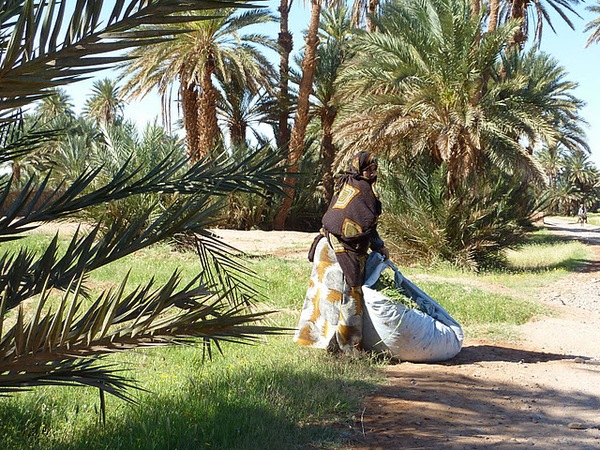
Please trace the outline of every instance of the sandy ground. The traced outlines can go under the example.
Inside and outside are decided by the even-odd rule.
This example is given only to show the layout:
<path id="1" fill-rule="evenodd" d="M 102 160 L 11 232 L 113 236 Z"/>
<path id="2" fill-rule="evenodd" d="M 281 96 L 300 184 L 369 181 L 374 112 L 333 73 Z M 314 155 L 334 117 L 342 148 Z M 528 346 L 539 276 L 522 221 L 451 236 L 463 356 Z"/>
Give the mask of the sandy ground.
<path id="1" fill-rule="evenodd" d="M 388 366 L 386 385 L 367 397 L 350 434 L 348 449 L 515 449 L 532 447 L 546 449 L 600 449 L 600 228 L 555 221 L 545 223 L 552 232 L 567 239 L 578 239 L 593 247 L 594 260 L 585 261 L 581 270 L 570 275 L 567 279 L 544 288 L 537 301 L 556 311 L 554 315 L 521 326 L 519 343 L 500 343 L 466 338 L 463 349 L 456 358 L 441 364 L 422 364 L 404 363 Z M 256 231 L 244 232 L 217 230 L 218 234 L 241 250 L 251 253 L 304 257 L 315 233 L 284 232 L 280 233 Z"/>
<path id="2" fill-rule="evenodd" d="M 442 364 L 419 364 L 403 363 L 387 368 L 388 383 L 366 399 L 359 426 L 360 432 L 350 449 L 433 449 L 437 448 L 460 449 L 512 449 L 532 447 L 546 449 L 600 449 L 600 228 L 555 221 L 546 224 L 551 231 L 568 239 L 578 239 L 594 247 L 594 259 L 584 262 L 582 270 L 555 284 L 546 287 L 537 300 L 556 311 L 556 315 L 522 325 L 518 344 L 501 344 L 467 339 L 461 353 L 454 359 Z"/>

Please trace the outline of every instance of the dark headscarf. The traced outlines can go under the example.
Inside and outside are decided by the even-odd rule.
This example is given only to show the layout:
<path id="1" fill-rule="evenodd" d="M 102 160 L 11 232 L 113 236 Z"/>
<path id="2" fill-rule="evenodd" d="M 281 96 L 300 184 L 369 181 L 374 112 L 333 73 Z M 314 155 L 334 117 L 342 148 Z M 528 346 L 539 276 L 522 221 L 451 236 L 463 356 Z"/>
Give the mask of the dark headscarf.
<path id="1" fill-rule="evenodd" d="M 371 237 L 378 238 L 376 227 L 378 217 L 381 213 L 381 203 L 374 189 L 375 178 L 364 178 L 363 173 L 364 169 L 377 162 L 376 157 L 373 153 L 360 151 L 356 154 L 350 162 L 348 169 L 336 182 L 336 192 L 327 210 L 322 219 L 322 223 L 324 230 L 348 242 L 353 241 L 353 245 L 360 241 L 364 244 L 365 252 Z"/>
<path id="2" fill-rule="evenodd" d="M 344 174 L 340 175 L 336 181 L 335 190 L 339 191 L 350 178 L 367 180 L 362 176 L 362 172 L 368 167 L 373 164 L 377 164 L 377 156 L 372 152 L 361 151 L 356 153 L 350 162 L 346 171 Z M 371 179 L 366 181 L 368 181 L 372 184 L 376 179 Z"/>

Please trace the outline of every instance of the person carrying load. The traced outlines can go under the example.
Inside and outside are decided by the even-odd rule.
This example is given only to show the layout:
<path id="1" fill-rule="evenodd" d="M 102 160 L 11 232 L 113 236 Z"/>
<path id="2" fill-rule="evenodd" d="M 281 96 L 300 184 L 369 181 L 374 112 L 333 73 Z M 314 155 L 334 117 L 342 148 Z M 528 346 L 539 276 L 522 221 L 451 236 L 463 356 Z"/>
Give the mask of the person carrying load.
<path id="1" fill-rule="evenodd" d="M 352 353 L 361 348 L 362 332 L 362 313 L 364 305 L 362 286 L 365 280 L 365 263 L 370 250 L 381 253 L 387 260 L 389 252 L 377 231 L 377 223 L 382 211 L 381 203 L 375 188 L 377 177 L 377 157 L 373 152 L 360 151 L 351 159 L 347 171 L 336 180 L 334 196 L 322 220 L 322 230 L 315 240 L 309 253 L 309 260 L 313 260 L 317 247 L 326 252 L 332 250 L 342 271 L 345 282 L 343 292 L 331 292 L 330 299 L 334 302 L 339 302 L 339 317 L 319 318 L 316 322 L 325 320 L 325 324 L 316 323 L 310 320 L 300 326 L 295 338 L 296 342 L 306 345 L 321 345 L 325 338 L 328 351 Z M 315 297 L 311 297 L 310 286 L 305 302 L 314 302 L 308 309 L 312 311 L 320 311 L 318 293 L 323 291 L 314 292 Z M 318 245 L 322 237 L 326 238 L 329 249 Z M 311 279 L 311 287 L 319 284 L 318 280 Z M 323 284 L 322 289 L 327 289 Z"/>

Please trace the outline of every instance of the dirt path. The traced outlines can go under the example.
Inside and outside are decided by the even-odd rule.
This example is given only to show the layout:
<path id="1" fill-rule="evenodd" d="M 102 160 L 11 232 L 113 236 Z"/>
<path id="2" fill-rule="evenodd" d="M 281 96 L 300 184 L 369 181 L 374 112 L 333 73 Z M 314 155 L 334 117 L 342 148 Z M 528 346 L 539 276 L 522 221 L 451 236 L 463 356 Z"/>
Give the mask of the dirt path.
<path id="1" fill-rule="evenodd" d="M 356 450 L 371 449 L 486 449 L 490 448 L 507 449 L 533 447 L 547 449 L 600 449 L 600 232 L 599 228 L 554 221 L 546 224 L 552 232 L 570 239 L 579 239 L 593 246 L 595 256 L 592 261 L 586 261 L 581 272 L 574 273 L 566 279 L 544 289 L 538 300 L 557 311 L 557 315 L 520 326 L 521 339 L 518 345 L 502 345 L 467 339 L 462 351 L 455 359 L 442 364 L 421 364 L 401 363 L 387 369 L 388 385 L 366 398 L 360 424 L 360 434 L 351 448 Z"/>
<path id="2" fill-rule="evenodd" d="M 557 314 L 520 326 L 521 338 L 518 345 L 493 343 L 480 340 L 467 339 L 462 351 L 453 360 L 440 364 L 421 364 L 403 363 L 387 367 L 387 384 L 366 398 L 360 416 L 356 420 L 352 444 L 346 448 L 355 450 L 392 449 L 514 449 L 532 447 L 550 449 L 600 449 L 600 228 L 555 221 L 545 223 L 552 232 L 567 239 L 578 239 L 592 246 L 596 257 L 583 263 L 582 270 L 555 284 L 547 286 L 537 300 L 555 310 Z M 218 233 L 242 251 L 291 257 L 304 257 L 313 237 L 312 233 L 233 232 L 219 229 Z"/>

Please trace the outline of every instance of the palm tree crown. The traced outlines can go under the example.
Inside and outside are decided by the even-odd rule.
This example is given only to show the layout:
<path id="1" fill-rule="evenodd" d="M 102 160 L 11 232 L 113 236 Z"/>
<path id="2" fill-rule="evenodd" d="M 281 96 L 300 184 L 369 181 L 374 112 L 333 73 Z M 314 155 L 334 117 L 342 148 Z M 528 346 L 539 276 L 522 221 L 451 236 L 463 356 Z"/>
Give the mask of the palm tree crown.
<path id="1" fill-rule="evenodd" d="M 173 86 L 178 85 L 180 98 L 190 154 L 197 159 L 209 153 L 219 142 L 219 130 L 217 122 L 217 103 L 221 95 L 215 86 L 218 79 L 228 83 L 234 77 L 238 83 L 256 91 L 267 84 L 273 73 L 273 67 L 257 46 L 275 47 L 275 42 L 261 34 L 244 33 L 247 26 L 273 21 L 273 17 L 263 10 L 249 10 L 238 14 L 234 9 L 222 9 L 211 12 L 207 19 L 190 23 L 184 26 L 177 24 L 170 26 L 175 39 L 142 50 L 135 50 L 129 55 L 136 58 L 127 64 L 125 73 L 132 76 L 125 88 L 134 97 L 144 96 L 156 87 L 164 99 L 168 99 Z"/>
<path id="2" fill-rule="evenodd" d="M 93 84 L 91 97 L 86 101 L 84 109 L 84 114 L 99 123 L 109 125 L 114 123 L 122 119 L 124 106 L 124 102 L 117 84 L 112 80 L 106 78 L 94 82 Z"/>
<path id="3" fill-rule="evenodd" d="M 447 186 L 450 192 L 462 181 L 483 172 L 488 163 L 508 173 L 526 173 L 530 179 L 542 180 L 541 172 L 523 140 L 526 135 L 531 145 L 540 140 L 551 140 L 559 138 L 552 120 L 559 116 L 557 110 L 578 109 L 568 91 L 573 86 L 560 84 L 562 74 L 552 72 L 553 66 L 540 64 L 547 70 L 548 83 L 537 85 L 532 74 L 525 72 L 524 57 L 531 63 L 539 57 L 532 53 L 525 56 L 515 52 L 500 66 L 508 42 L 518 24 L 511 22 L 481 36 L 482 16 L 473 18 L 470 2 L 465 1 L 433 0 L 422 2 L 410 1 L 384 4 L 379 32 L 362 35 L 356 42 L 356 56 L 347 69 L 342 82 L 351 100 L 337 128 L 340 137 L 344 139 L 347 152 L 368 148 L 397 151 L 407 148 L 414 154 L 428 153 L 437 164 L 446 164 L 448 175 Z M 517 66 L 505 76 L 500 74 L 511 61 Z M 487 73 L 492 77 L 485 83 Z"/>

